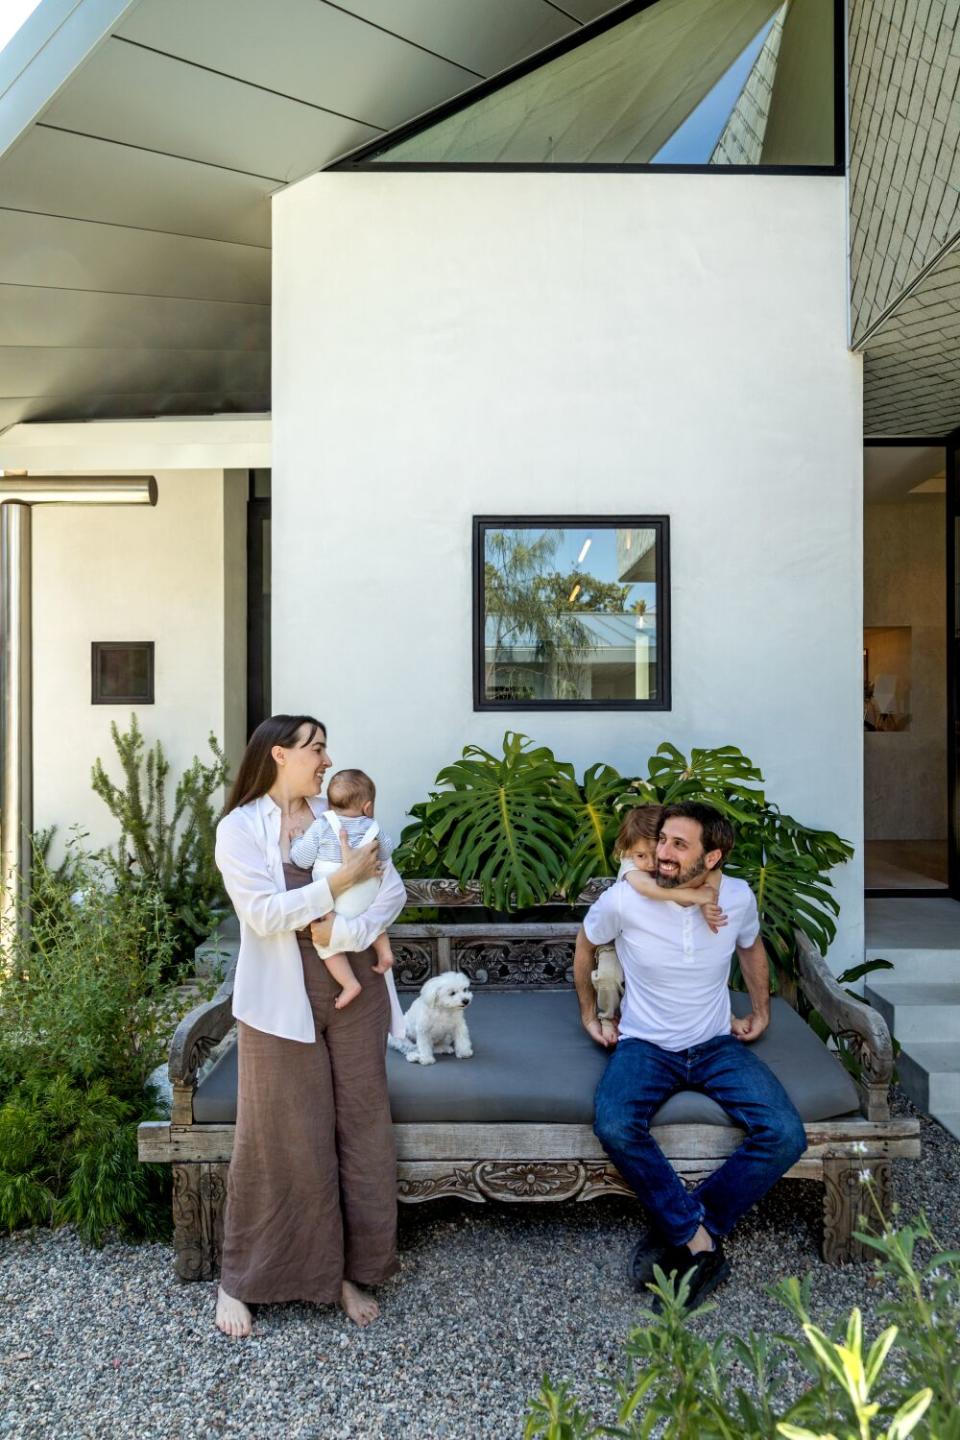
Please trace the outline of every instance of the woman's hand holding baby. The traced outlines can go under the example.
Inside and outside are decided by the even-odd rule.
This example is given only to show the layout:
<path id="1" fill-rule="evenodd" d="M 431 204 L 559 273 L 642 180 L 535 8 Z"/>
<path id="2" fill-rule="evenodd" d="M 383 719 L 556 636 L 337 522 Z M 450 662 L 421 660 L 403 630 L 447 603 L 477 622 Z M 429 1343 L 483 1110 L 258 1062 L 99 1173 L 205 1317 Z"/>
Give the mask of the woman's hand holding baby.
<path id="1" fill-rule="evenodd" d="M 383 867 L 380 862 L 378 841 L 351 849 L 346 833 L 342 831 L 339 837 L 343 859 L 341 867 L 328 878 L 331 892 L 335 898 L 352 886 L 372 878 L 380 878 L 383 872 Z"/>
<path id="2" fill-rule="evenodd" d="M 311 940 L 316 947 L 327 948 L 331 945 L 334 915 L 330 915 L 311 923 Z"/>

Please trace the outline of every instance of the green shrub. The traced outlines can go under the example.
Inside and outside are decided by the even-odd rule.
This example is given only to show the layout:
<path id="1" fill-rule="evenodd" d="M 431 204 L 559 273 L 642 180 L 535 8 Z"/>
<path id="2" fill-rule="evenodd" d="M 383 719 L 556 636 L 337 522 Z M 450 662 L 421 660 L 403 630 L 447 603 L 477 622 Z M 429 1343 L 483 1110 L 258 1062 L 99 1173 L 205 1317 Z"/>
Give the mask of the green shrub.
<path id="1" fill-rule="evenodd" d="M 624 811 L 638 805 L 700 800 L 713 804 L 737 824 L 737 842 L 724 870 L 747 880 L 757 897 L 762 934 L 781 979 L 791 981 L 795 973 L 795 929 L 803 931 L 823 953 L 835 936 L 838 908 L 828 872 L 852 856 L 852 847 L 834 833 L 807 827 L 782 811 L 764 795 L 762 772 L 734 746 L 694 750 L 689 758 L 665 741 L 647 763 L 645 776 L 629 778 L 606 764 L 593 764 L 578 781 L 573 765 L 559 760 L 548 747 L 533 747 L 524 735 L 506 733 L 501 757 L 467 745 L 460 759 L 440 771 L 429 798 L 413 806 L 395 858 L 401 873 L 410 876 L 449 876 L 463 883 L 478 881 L 484 904 L 505 912 L 544 903 L 559 893 L 573 902 L 589 878 L 614 873 L 613 845 Z"/>
<path id="2" fill-rule="evenodd" d="M 960 1253 L 940 1250 L 924 1217 L 907 1226 L 859 1236 L 878 1252 L 880 1271 L 896 1285 L 896 1298 L 879 1307 L 892 1323 L 868 1345 L 858 1308 L 839 1331 L 829 1335 L 812 1323 L 808 1311 L 809 1282 L 785 1281 L 771 1291 L 800 1323 L 799 1336 L 726 1335 L 710 1342 L 692 1330 L 685 1304 L 689 1286 L 658 1274 L 658 1283 L 650 1288 L 659 1295 L 663 1311 L 632 1332 L 627 1343 L 625 1374 L 611 1384 L 618 1412 L 615 1425 L 602 1425 L 575 1403 L 568 1381 L 554 1386 L 547 1378 L 529 1406 L 524 1440 L 593 1440 L 602 1435 L 640 1440 L 655 1434 L 667 1440 L 883 1440 L 903 1440 L 910 1434 L 935 1440 L 956 1440 L 960 1433 Z M 798 1356 L 811 1378 L 801 1394 L 789 1404 L 784 1398 L 790 1359 Z M 927 1252 L 925 1260 L 918 1257 L 918 1241 Z"/>
<path id="3" fill-rule="evenodd" d="M 72 841 L 63 865 L 52 870 L 39 846 L 32 872 L 32 925 L 25 925 L 0 985 L 0 1223 L 9 1229 L 24 1225 L 73 1223 L 84 1238 L 99 1245 L 111 1226 L 126 1234 L 160 1234 L 168 1227 L 169 1180 L 164 1167 L 144 1167 L 137 1162 L 136 1127 L 141 1120 L 160 1117 L 148 1077 L 164 1058 L 177 1011 L 175 992 L 163 977 L 172 970 L 173 934 L 164 897 L 147 884 L 112 889 L 101 867 Z"/>
<path id="4" fill-rule="evenodd" d="M 197 944 L 208 937 L 227 902 L 214 854 L 217 817 L 211 798 L 228 783 L 229 773 L 223 752 L 212 732 L 207 740 L 214 760 L 206 765 L 196 756 L 175 786 L 172 805 L 167 796 L 170 766 L 159 740 L 147 751 L 135 714 L 131 716 L 130 729 L 123 734 L 112 721 L 111 732 L 123 774 L 123 784 L 112 782 L 99 758 L 92 770 L 92 786 L 120 825 L 120 837 L 114 850 L 104 852 L 101 858 L 111 868 L 118 888 L 146 883 L 161 894 L 174 922 L 173 947 L 177 959 L 189 958 Z"/>

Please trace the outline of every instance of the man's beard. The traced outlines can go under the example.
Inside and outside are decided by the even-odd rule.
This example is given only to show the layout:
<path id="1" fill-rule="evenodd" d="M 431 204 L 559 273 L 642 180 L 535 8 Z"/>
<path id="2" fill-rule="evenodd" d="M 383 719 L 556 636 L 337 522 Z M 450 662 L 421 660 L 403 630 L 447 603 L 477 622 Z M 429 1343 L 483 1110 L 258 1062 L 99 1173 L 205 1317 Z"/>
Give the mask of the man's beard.
<path id="1" fill-rule="evenodd" d="M 656 884 L 662 888 L 678 888 L 686 885 L 697 878 L 707 870 L 705 857 L 702 853 L 701 856 L 686 869 L 679 869 L 675 874 L 665 875 L 661 873 L 658 865 L 656 876 Z"/>

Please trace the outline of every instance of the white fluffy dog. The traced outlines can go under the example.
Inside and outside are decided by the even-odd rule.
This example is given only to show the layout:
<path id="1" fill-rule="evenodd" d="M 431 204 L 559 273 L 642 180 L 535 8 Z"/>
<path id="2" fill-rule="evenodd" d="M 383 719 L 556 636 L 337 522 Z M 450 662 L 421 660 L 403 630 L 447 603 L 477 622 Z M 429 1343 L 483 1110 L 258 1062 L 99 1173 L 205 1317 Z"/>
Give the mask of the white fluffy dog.
<path id="1" fill-rule="evenodd" d="M 473 1050 L 463 1011 L 472 999 L 469 977 L 458 972 L 448 972 L 425 981 L 419 995 L 405 1015 L 406 1040 L 391 1042 L 404 1052 L 408 1061 L 425 1065 L 434 1064 L 436 1054 L 452 1054 L 459 1058 L 470 1058 Z"/>

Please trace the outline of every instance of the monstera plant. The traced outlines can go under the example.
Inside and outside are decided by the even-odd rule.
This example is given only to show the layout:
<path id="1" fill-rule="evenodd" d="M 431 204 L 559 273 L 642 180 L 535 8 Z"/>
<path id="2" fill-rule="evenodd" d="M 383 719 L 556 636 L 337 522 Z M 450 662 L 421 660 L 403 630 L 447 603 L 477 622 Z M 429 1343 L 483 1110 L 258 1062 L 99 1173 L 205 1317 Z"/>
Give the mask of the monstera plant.
<path id="1" fill-rule="evenodd" d="M 830 870 L 852 857 L 852 847 L 833 832 L 811 828 L 786 815 L 765 795 L 761 771 L 735 746 L 693 750 L 688 758 L 666 741 L 647 762 L 645 776 L 626 777 L 607 764 L 593 764 L 579 780 L 573 766 L 519 734 L 507 732 L 500 757 L 472 744 L 465 748 L 460 759 L 438 772 L 435 791 L 411 809 L 412 823 L 404 829 L 396 859 L 402 873 L 412 877 L 446 877 L 479 884 L 483 904 L 507 913 L 563 897 L 573 904 L 589 879 L 614 873 L 613 844 L 625 810 L 638 805 L 700 800 L 715 806 L 736 824 L 737 841 L 724 870 L 747 880 L 757 897 L 763 936 L 782 981 L 794 975 L 795 929 L 804 932 L 823 953 L 834 937 L 839 907 L 831 889 Z"/>

